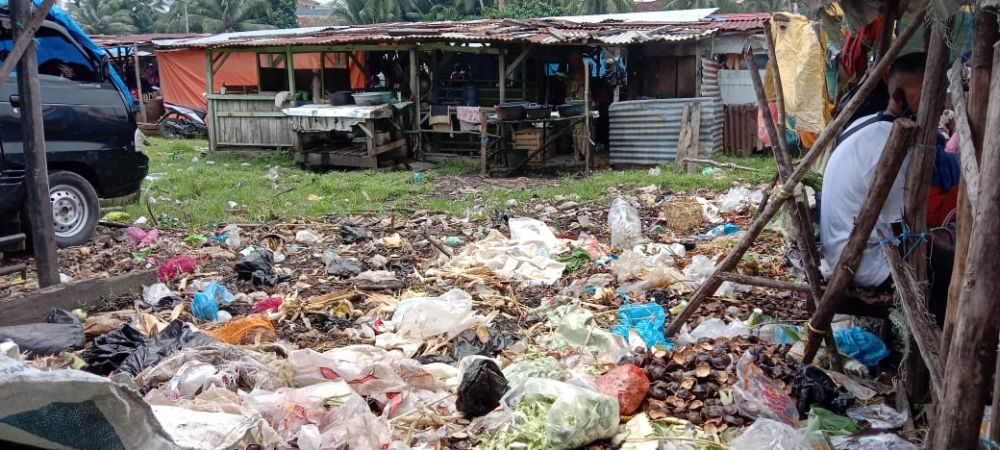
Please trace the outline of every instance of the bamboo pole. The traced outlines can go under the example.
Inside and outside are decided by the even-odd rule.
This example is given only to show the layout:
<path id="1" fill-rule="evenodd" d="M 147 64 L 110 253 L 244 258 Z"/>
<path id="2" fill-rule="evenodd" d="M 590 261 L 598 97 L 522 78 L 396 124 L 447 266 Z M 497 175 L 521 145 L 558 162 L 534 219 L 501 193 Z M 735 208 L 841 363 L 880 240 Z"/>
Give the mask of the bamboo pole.
<path id="1" fill-rule="evenodd" d="M 820 339 L 830 334 L 829 326 L 843 293 L 851 283 L 886 199 L 899 172 L 918 128 L 912 120 L 902 118 L 895 121 L 891 132 L 877 164 L 854 227 L 820 303 L 807 326 L 808 337 L 803 357 L 803 364 L 810 364 L 819 348 Z"/>
<path id="2" fill-rule="evenodd" d="M 777 123 L 781 125 L 779 128 L 782 132 L 777 134 L 777 141 L 772 135 L 771 140 L 774 147 L 780 147 L 787 152 L 787 137 L 784 131 L 786 126 L 787 120 L 781 76 L 778 66 L 778 61 L 775 48 L 775 39 L 773 35 L 776 25 L 773 21 L 768 20 L 764 34 L 766 39 L 768 54 L 772 71 L 773 88 L 774 88 L 777 113 Z M 768 113 L 767 105 L 765 96 L 764 109 L 761 111 Z M 756 64 L 750 70 L 755 71 Z M 757 76 L 759 79 L 759 72 Z"/>
<path id="3" fill-rule="evenodd" d="M 1000 183 L 981 184 L 969 252 L 968 264 L 952 338 L 948 350 L 949 356 L 944 377 L 944 388 L 929 448 L 979 448 L 978 439 L 983 410 L 992 384 L 990 370 L 995 367 L 999 328 L 997 318 L 1000 314 L 1000 265 L 996 265 L 996 255 L 1000 253 L 1000 217 L 995 213 L 1000 207 Z M 983 180 L 995 180 L 1000 178 L 1000 133 L 992 132 L 984 135 L 982 169 Z M 985 130 L 1000 130 L 1000 47 L 996 47 Z M 973 95 L 986 95 L 986 92 L 974 92 Z"/>
<path id="4" fill-rule="evenodd" d="M 993 66 L 993 46 L 1000 38 L 1000 28 L 997 24 L 997 7 L 988 8 L 978 7 L 975 11 L 975 33 L 971 63 L 972 68 L 969 93 L 980 93 L 969 97 L 968 111 L 970 129 L 975 152 L 961 155 L 963 159 L 972 157 L 981 162 L 987 107 L 989 98 L 991 74 Z M 974 216 L 966 192 L 969 187 L 963 180 L 960 189 L 958 204 L 955 259 L 949 291 L 948 306 L 942 336 L 942 354 L 947 365 L 949 346 L 962 291 L 962 284 L 966 274 L 967 258 Z"/>
<path id="5" fill-rule="evenodd" d="M 724 272 L 731 272 L 762 231 L 766 225 L 777 213 L 783 204 L 792 196 L 795 187 L 805 175 L 813 164 L 825 151 L 826 147 L 834 141 L 874 88 L 907 42 L 914 34 L 926 16 L 926 9 L 917 14 L 902 32 L 886 53 L 886 57 L 873 67 L 860 85 L 856 94 L 848 103 L 841 114 L 832 121 L 820 135 L 813 147 L 803 158 L 800 164 L 777 191 L 768 205 L 751 225 L 741 241 L 716 268 L 714 273 L 692 294 L 688 305 L 665 329 L 665 336 L 674 336 L 697 309 L 707 296 L 715 292 L 721 283 L 718 274 Z"/>
<path id="6" fill-rule="evenodd" d="M 799 283 L 760 277 L 750 276 L 739 274 L 726 272 L 718 275 L 722 280 L 739 284 L 753 286 L 800 292 L 811 292 L 811 286 L 806 283 Z"/>

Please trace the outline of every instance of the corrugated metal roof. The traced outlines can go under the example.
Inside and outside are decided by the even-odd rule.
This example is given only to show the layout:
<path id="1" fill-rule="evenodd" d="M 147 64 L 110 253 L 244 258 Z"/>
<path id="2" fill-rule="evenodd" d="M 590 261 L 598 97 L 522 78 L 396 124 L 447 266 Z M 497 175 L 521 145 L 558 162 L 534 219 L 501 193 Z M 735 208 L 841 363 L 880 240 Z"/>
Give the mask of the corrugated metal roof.
<path id="1" fill-rule="evenodd" d="M 551 20 L 563 20 L 576 23 L 592 23 L 592 24 L 609 22 L 638 23 L 647 23 L 651 22 L 668 23 L 684 23 L 701 21 L 719 9 L 717 8 L 704 8 L 702 9 L 676 10 L 638 12 L 611 14 L 567 16 L 548 17 Z"/>
<path id="2" fill-rule="evenodd" d="M 138 45 L 150 44 L 154 41 L 159 40 L 164 40 L 190 38 L 208 36 L 204 34 L 192 33 L 156 33 L 152 34 L 143 34 L 121 35 L 111 36 L 113 35 L 95 35 L 90 38 L 97 44 L 103 47 L 112 47 Z"/>
<path id="3" fill-rule="evenodd" d="M 450 22 L 410 22 L 363 25 L 318 27 L 233 33 L 193 38 L 154 42 L 163 49 L 190 48 L 246 48 L 279 46 L 358 44 L 455 42 L 476 43 L 529 43 L 550 45 L 567 44 L 597 44 L 620 45 L 648 42 L 673 42 L 694 41 L 707 38 L 720 31 L 720 27 L 713 26 L 713 22 L 669 23 L 657 22 L 622 22 L 580 23 L 555 18 L 518 20 L 506 19 L 493 19 Z"/>

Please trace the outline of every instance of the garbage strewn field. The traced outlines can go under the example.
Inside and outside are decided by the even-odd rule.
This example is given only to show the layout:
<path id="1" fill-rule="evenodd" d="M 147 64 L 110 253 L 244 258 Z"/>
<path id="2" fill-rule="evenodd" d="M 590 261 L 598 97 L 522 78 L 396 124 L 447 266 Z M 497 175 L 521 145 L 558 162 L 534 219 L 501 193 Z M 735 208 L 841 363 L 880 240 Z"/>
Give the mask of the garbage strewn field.
<path id="1" fill-rule="evenodd" d="M 752 217 L 764 193 L 751 185 L 702 196 L 675 194 L 653 187 L 621 189 L 598 203 L 571 197 L 515 199 L 475 220 L 422 211 L 404 215 L 387 213 L 263 225 L 228 225 L 193 234 L 136 227 L 104 230 L 94 245 L 64 251 L 61 259 L 87 265 L 89 275 L 156 269 L 160 282 L 144 288 L 141 296 L 111 299 L 90 310 L 54 311 L 34 324 L 0 328 L 0 371 L 0 421 L 26 443 L 52 442 L 92 447 L 229 449 L 234 448 L 369 449 L 443 448 L 520 449 L 811 449 L 916 448 L 909 417 L 885 402 L 893 396 L 887 346 L 858 318 L 838 317 L 833 328 L 840 351 L 849 356 L 844 373 L 799 364 L 801 324 L 808 318 L 802 294 L 725 283 L 676 337 L 664 338 L 663 326 L 685 306 L 684 298 L 703 282 Z M 794 251 L 787 252 L 783 221 L 777 220 L 741 262 L 740 273 L 784 280 L 797 279 Z M 73 429 L 103 430 L 69 436 L 45 423 L 54 416 Z"/>

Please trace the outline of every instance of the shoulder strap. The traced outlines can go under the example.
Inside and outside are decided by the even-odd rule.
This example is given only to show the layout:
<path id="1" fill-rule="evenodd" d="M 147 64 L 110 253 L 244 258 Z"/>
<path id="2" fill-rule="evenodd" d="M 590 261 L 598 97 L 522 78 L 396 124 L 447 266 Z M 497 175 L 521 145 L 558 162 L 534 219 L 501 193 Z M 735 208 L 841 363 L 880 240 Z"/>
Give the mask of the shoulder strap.
<path id="1" fill-rule="evenodd" d="M 864 128 L 872 124 L 880 122 L 893 122 L 897 119 L 894 116 L 886 114 L 883 112 L 879 112 L 879 113 L 859 124 L 844 132 L 838 137 L 837 144 L 838 145 L 852 135 Z"/>

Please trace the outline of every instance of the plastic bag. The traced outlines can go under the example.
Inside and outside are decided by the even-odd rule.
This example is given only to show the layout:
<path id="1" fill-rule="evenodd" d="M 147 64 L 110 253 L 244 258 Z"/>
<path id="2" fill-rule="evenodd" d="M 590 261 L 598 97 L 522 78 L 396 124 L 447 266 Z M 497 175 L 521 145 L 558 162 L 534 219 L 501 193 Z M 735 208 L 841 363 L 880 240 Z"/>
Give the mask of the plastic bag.
<path id="1" fill-rule="evenodd" d="M 223 241 L 226 247 L 235 251 L 242 248 L 242 240 L 240 234 L 240 230 L 238 226 L 231 224 L 225 227 L 221 230 L 221 234 L 224 239 Z"/>
<path id="2" fill-rule="evenodd" d="M 398 305 L 392 317 L 391 322 L 398 334 L 405 336 L 409 335 L 423 339 L 449 332 L 457 333 L 463 330 L 458 328 L 468 322 L 472 314 L 472 296 L 460 289 L 452 289 L 439 297 L 409 298 L 402 300 Z"/>
<path id="3" fill-rule="evenodd" d="M 235 297 L 222 285 L 213 282 L 206 285 L 203 290 L 194 294 L 192 306 L 192 314 L 197 318 L 208 321 L 217 321 L 219 313 L 218 307 L 220 303 L 226 305 L 235 300 Z"/>
<path id="4" fill-rule="evenodd" d="M 853 419 L 840 415 L 821 407 L 813 407 L 808 414 L 808 425 L 807 429 L 809 433 L 814 433 L 821 432 L 828 435 L 851 435 L 863 430 Z"/>
<path id="5" fill-rule="evenodd" d="M 39 323 L 0 327 L 0 342 L 9 339 L 17 344 L 22 352 L 26 352 L 33 356 L 48 356 L 83 347 L 85 343 L 85 335 L 84 330 L 78 318 L 67 310 L 53 308 L 48 311 L 45 322 Z"/>
<path id="6" fill-rule="evenodd" d="M 805 416 L 812 405 L 818 405 L 829 409 L 836 414 L 843 414 L 854 405 L 856 398 L 845 390 L 839 389 L 835 382 L 820 368 L 810 365 L 803 365 L 795 376 L 795 394 L 798 401 L 798 409 L 800 417 Z"/>
<path id="7" fill-rule="evenodd" d="M 163 283 L 156 283 L 149 286 L 143 286 L 143 301 L 148 305 L 152 307 L 156 307 L 160 305 L 164 299 L 180 298 Z"/>
<path id="8" fill-rule="evenodd" d="M 88 365 L 85 370 L 100 375 L 106 375 L 113 371 L 118 370 L 135 375 L 147 368 L 155 365 L 163 358 L 181 349 L 213 344 L 217 341 L 202 333 L 190 330 L 183 321 L 175 320 L 160 332 L 154 340 L 150 341 L 141 333 L 128 325 L 123 326 L 120 330 L 106 334 L 95 339 L 92 345 L 85 350 L 81 355 Z"/>
<path id="9" fill-rule="evenodd" d="M 757 420 L 749 427 L 745 429 L 741 435 L 730 441 L 729 448 L 743 450 L 810 450 L 811 448 L 807 440 L 794 428 L 785 423 L 763 418 Z"/>
<path id="10" fill-rule="evenodd" d="M 340 234 L 344 244 L 351 244 L 369 239 L 371 238 L 371 233 L 365 228 L 351 221 L 346 221 L 346 220 L 340 223 Z"/>
<path id="11" fill-rule="evenodd" d="M 530 378 L 513 390 L 506 400 L 513 400 L 513 403 L 532 402 L 550 405 L 545 420 L 546 447 L 557 450 L 576 448 L 600 439 L 609 438 L 616 434 L 620 418 L 618 401 L 614 398 L 593 390 L 553 380 L 537 378 Z"/>
<path id="12" fill-rule="evenodd" d="M 744 187 L 733 187 L 725 194 L 718 199 L 718 208 L 721 213 L 742 213 L 749 209 L 750 207 L 760 203 L 763 198 L 763 191 L 759 190 L 752 191 Z"/>
<path id="13" fill-rule="evenodd" d="M 685 344 L 689 344 L 694 343 L 703 338 L 713 339 L 720 338 L 733 338 L 743 336 L 748 336 L 750 333 L 750 328 L 745 322 L 738 320 L 734 320 L 727 325 L 723 319 L 713 318 L 702 322 L 691 332 L 687 331 L 686 324 L 682 329 L 677 338 L 677 342 Z"/>
<path id="14" fill-rule="evenodd" d="M 627 364 L 618 367 L 598 378 L 595 383 L 598 390 L 607 395 L 617 398 L 621 415 L 632 415 L 641 405 L 649 390 L 650 382 L 642 369 L 633 364 Z"/>
<path id="15" fill-rule="evenodd" d="M 468 329 L 460 333 L 455 339 L 453 343 L 452 356 L 455 360 L 462 360 L 465 356 L 478 355 L 490 357 L 495 356 L 505 348 L 513 344 L 519 340 L 518 336 L 511 333 L 504 332 L 484 327 L 478 327 L 475 329 Z"/>
<path id="16" fill-rule="evenodd" d="M 547 250 L 547 254 L 554 254 L 561 253 L 564 248 L 564 242 L 556 237 L 545 223 L 537 219 L 520 217 L 509 219 L 508 224 L 510 231 L 510 239 L 521 244 L 530 243 L 537 243 Z"/>
<path id="17" fill-rule="evenodd" d="M 274 261 L 274 254 L 270 250 L 264 249 L 257 249 L 245 255 L 234 267 L 238 279 L 251 281 L 254 286 L 258 288 L 265 286 L 273 287 L 288 277 L 273 274 L 272 265 Z"/>
<path id="18" fill-rule="evenodd" d="M 773 419 L 789 425 L 796 425 L 799 415 L 795 404 L 790 397 L 783 392 L 781 388 L 774 384 L 772 380 L 765 376 L 759 367 L 753 362 L 754 358 L 750 351 L 746 351 L 738 361 L 736 367 L 737 383 L 732 387 L 736 406 L 739 413 L 745 417 Z"/>
<path id="19" fill-rule="evenodd" d="M 561 305 L 548 313 L 548 319 L 554 330 L 548 340 L 549 350 L 571 349 L 596 356 L 604 361 L 616 363 L 626 351 L 623 340 L 618 336 L 601 328 L 597 325 L 591 312 L 576 304 Z"/>
<path id="20" fill-rule="evenodd" d="M 267 298 L 260 301 L 255 304 L 253 309 L 253 313 L 257 314 L 269 312 L 278 312 L 280 308 L 283 303 L 283 299 L 277 296 L 273 296 Z"/>
<path id="21" fill-rule="evenodd" d="M 551 357 L 536 358 L 538 359 L 522 360 L 513 363 L 504 368 L 503 372 L 511 387 L 515 387 L 530 378 L 544 378 L 559 381 L 564 381 L 568 379 L 570 375 L 558 360 Z"/>
<path id="22" fill-rule="evenodd" d="M 156 242 L 159 236 L 159 231 L 155 229 L 151 230 L 148 232 L 141 228 L 137 227 L 127 227 L 124 233 L 126 240 L 131 247 L 140 248 L 151 246 Z"/>
<path id="23" fill-rule="evenodd" d="M 309 245 L 320 245 L 323 241 L 323 237 L 315 232 L 311 230 L 307 229 L 303 229 L 296 232 L 295 237 L 295 241 L 302 244 Z"/>
<path id="24" fill-rule="evenodd" d="M 227 387 L 224 378 L 213 365 L 199 361 L 188 361 L 181 366 L 168 385 L 167 392 L 170 399 L 175 401 L 184 398 L 193 398 L 202 391 L 212 386 Z"/>
<path id="25" fill-rule="evenodd" d="M 642 242 L 642 226 L 638 211 L 623 198 L 619 197 L 612 201 L 608 214 L 608 222 L 611 233 L 611 243 L 614 248 L 630 248 Z"/>
<path id="26" fill-rule="evenodd" d="M 484 358 L 472 361 L 462 372 L 461 381 L 457 391 L 456 408 L 468 418 L 483 416 L 496 408 L 499 404 L 500 400 L 509 389 L 508 383 L 498 365 L 492 360 Z"/>
<path id="27" fill-rule="evenodd" d="M 917 446 L 895 434 L 887 433 L 882 434 L 853 436 L 835 436 L 831 440 L 837 450 L 918 450 Z"/>
<path id="28" fill-rule="evenodd" d="M 197 266 L 197 260 L 189 256 L 176 256 L 169 259 L 157 269 L 159 281 L 164 282 L 172 281 L 182 274 L 187 273 L 194 273 Z"/>
<path id="29" fill-rule="evenodd" d="M 855 326 L 848 329 L 834 332 L 834 337 L 839 351 L 848 355 L 857 360 L 868 367 L 873 367 L 877 366 L 879 362 L 890 354 L 884 342 L 872 333 L 860 327 Z"/>
<path id="30" fill-rule="evenodd" d="M 859 422 L 867 423 L 870 428 L 878 430 L 889 430 L 901 428 L 906 422 L 908 418 L 907 411 L 900 412 L 884 404 L 876 404 L 852 409 L 846 412 L 849 417 Z"/>
<path id="31" fill-rule="evenodd" d="M 327 258 L 326 274 L 341 277 L 352 277 L 358 275 L 362 270 L 362 264 L 358 259 L 338 256 L 334 256 Z"/>
<path id="32" fill-rule="evenodd" d="M 634 330 L 642 339 L 647 347 L 658 346 L 671 349 L 672 345 L 664 336 L 665 312 L 662 306 L 656 303 L 634 304 L 629 303 L 621 306 L 618 312 L 618 318 L 620 323 L 612 328 L 613 332 L 628 341 L 630 330 Z"/>

